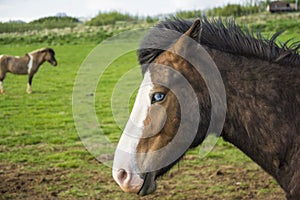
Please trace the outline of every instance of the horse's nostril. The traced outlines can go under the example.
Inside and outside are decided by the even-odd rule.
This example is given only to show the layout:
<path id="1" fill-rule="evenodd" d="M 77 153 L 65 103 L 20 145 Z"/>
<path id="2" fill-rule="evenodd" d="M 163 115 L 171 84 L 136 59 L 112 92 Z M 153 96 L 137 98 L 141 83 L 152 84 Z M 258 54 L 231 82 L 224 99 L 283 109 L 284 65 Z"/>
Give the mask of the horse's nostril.
<path id="1" fill-rule="evenodd" d="M 128 174 L 126 171 L 127 170 L 121 169 L 119 170 L 118 171 L 118 180 L 121 182 L 119 183 L 125 182 L 123 181 L 127 178 Z"/>

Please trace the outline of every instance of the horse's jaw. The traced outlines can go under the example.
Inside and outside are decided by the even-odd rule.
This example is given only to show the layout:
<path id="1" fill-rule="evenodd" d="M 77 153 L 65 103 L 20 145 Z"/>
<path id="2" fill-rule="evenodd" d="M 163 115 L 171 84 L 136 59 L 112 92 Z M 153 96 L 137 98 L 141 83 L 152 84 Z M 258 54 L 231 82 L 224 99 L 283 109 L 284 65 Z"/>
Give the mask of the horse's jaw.
<path id="1" fill-rule="evenodd" d="M 149 172 L 148 174 L 147 172 L 144 178 L 144 182 L 139 192 L 137 193 L 141 196 L 147 195 L 152 193 L 156 191 L 157 185 L 155 180 L 155 176 L 154 174 Z"/>
<path id="2" fill-rule="evenodd" d="M 54 67 L 56 67 L 58 63 L 57 62 L 56 60 L 48 60 L 49 63 Z"/>

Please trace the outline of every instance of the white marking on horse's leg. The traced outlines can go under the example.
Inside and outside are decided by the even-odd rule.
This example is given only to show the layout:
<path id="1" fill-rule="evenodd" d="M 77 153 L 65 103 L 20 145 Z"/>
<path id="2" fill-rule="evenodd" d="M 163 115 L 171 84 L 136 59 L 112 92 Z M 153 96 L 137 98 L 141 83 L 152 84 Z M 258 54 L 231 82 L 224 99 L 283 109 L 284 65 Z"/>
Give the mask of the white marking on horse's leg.
<path id="1" fill-rule="evenodd" d="M 0 83 L 0 92 L 1 94 L 5 93 L 3 86 L 3 82 L 1 80 Z"/>
<path id="2" fill-rule="evenodd" d="M 123 190 L 128 191 L 135 191 L 142 187 L 143 181 L 138 174 L 140 173 L 135 160 L 136 159 L 137 147 L 139 141 L 142 136 L 144 126 L 144 122 L 147 116 L 147 112 L 151 104 L 150 93 L 153 88 L 153 84 L 151 80 L 151 76 L 149 71 L 147 71 L 144 76 L 144 78 L 139 90 L 129 119 L 127 123 L 117 147 L 115 154 L 113 166 L 113 176 L 115 180 L 120 186 Z M 127 176 L 123 176 L 124 171 L 126 172 Z"/>
<path id="3" fill-rule="evenodd" d="M 28 94 L 31 94 L 32 93 L 31 86 L 30 87 L 29 83 L 27 83 L 27 90 L 26 90 Z"/>
<path id="4" fill-rule="evenodd" d="M 28 67 L 28 74 L 30 74 L 33 64 L 33 56 L 30 54 L 28 54 L 30 58 L 29 60 Z"/>

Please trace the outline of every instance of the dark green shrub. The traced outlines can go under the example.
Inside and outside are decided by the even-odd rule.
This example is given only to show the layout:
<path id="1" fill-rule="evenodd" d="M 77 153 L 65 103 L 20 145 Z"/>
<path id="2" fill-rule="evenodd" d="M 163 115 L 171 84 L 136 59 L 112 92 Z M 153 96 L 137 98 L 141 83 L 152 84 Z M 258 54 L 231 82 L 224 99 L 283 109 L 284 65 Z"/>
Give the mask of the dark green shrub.
<path id="1" fill-rule="evenodd" d="M 119 12 L 115 11 L 110 11 L 112 12 L 100 12 L 97 16 L 86 22 L 86 25 L 95 26 L 99 26 L 111 24 L 112 25 L 116 24 L 116 22 L 120 21 L 133 22 L 139 21 L 137 16 L 132 16 L 129 14 L 123 14 Z"/>

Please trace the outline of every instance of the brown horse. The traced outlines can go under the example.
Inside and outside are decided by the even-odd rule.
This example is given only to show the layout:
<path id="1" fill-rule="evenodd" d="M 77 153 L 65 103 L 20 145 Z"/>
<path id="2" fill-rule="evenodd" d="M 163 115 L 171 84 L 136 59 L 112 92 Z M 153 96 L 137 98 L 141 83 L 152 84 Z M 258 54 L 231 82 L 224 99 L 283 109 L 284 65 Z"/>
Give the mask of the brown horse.
<path id="1" fill-rule="evenodd" d="M 26 54 L 22 57 L 15 56 L 1 55 L 0 58 L 0 93 L 4 93 L 3 82 L 5 78 L 7 72 L 11 72 L 10 73 L 23 75 L 28 74 L 28 76 L 27 93 L 30 94 L 32 92 L 31 89 L 32 80 L 34 75 L 38 70 L 41 65 L 46 61 L 47 61 L 54 66 L 56 66 L 57 62 L 55 58 L 55 53 L 53 49 L 49 48 L 43 48 Z"/>
<path id="2" fill-rule="evenodd" d="M 124 191 L 145 195 L 156 191 L 156 179 L 164 174 L 181 159 L 189 148 L 195 147 L 202 143 L 209 133 L 213 132 L 234 145 L 241 150 L 272 176 L 276 179 L 285 192 L 287 199 L 300 199 L 300 135 L 299 131 L 300 117 L 300 67 L 299 42 L 278 44 L 274 42 L 280 33 L 275 34 L 271 39 L 266 39 L 258 33 L 255 37 L 250 31 L 242 31 L 233 21 L 211 20 L 205 18 L 192 22 L 181 20 L 168 20 L 159 24 L 145 36 L 138 54 L 144 77 L 141 85 L 129 120 L 122 135 L 115 153 L 113 168 L 113 177 Z M 222 82 L 214 79 L 210 70 L 210 66 L 216 66 L 220 73 L 226 93 L 225 103 L 221 94 L 212 85 L 222 88 Z M 221 124 L 221 130 L 219 134 L 217 129 L 211 131 L 211 123 Z M 196 68 L 197 63 L 201 66 L 201 72 Z M 224 107 L 227 115 L 222 115 Z"/>

